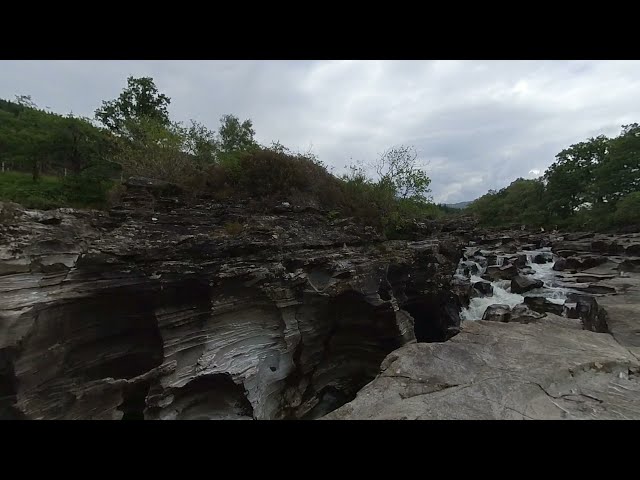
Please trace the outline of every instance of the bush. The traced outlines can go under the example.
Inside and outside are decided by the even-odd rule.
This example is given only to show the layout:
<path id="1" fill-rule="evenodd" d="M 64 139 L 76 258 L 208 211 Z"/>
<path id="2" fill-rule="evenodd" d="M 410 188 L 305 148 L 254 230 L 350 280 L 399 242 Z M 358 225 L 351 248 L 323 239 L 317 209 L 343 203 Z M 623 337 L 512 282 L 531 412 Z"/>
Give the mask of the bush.
<path id="1" fill-rule="evenodd" d="M 617 204 L 615 212 L 613 217 L 615 224 L 622 227 L 630 225 L 640 224 L 640 192 L 634 192 L 621 199 Z"/>

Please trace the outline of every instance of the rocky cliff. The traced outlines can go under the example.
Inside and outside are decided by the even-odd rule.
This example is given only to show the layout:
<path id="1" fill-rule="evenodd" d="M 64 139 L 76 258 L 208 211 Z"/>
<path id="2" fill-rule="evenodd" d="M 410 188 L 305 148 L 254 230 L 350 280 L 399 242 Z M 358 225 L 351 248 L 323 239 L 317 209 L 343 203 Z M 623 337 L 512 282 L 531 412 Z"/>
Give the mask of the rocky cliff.
<path id="1" fill-rule="evenodd" d="M 473 297 L 490 297 L 494 294 L 488 280 L 503 293 L 501 299 L 513 299 L 515 291 L 525 294 L 524 303 L 512 306 L 507 304 L 488 305 L 480 321 L 463 321 L 460 334 L 446 342 L 406 345 L 388 355 L 381 366 L 381 373 L 357 394 L 357 398 L 327 415 L 330 419 L 640 419 L 640 240 L 639 234 L 611 234 L 573 233 L 565 235 L 534 235 L 504 231 L 499 235 L 477 235 L 476 243 L 467 249 L 460 268 L 465 275 L 487 268 L 480 282 L 467 286 Z M 534 269 L 552 272 L 542 286 L 526 279 L 535 273 Z M 564 302 L 552 295 L 563 291 L 567 294 Z M 509 295 L 501 286 L 510 285 Z M 543 245 L 549 250 L 535 253 Z M 534 265 L 525 265 L 530 257 Z"/>
<path id="2" fill-rule="evenodd" d="M 374 230 L 347 219 L 335 219 L 312 207 L 280 203 L 265 211 L 244 203 L 196 199 L 170 185 L 132 178 L 119 206 L 108 212 L 61 209 L 43 213 L 4 203 L 0 216 L 0 417 L 35 419 L 253 419 L 316 418 L 354 398 L 358 390 L 375 377 L 385 356 L 405 344 L 419 341 L 444 341 L 458 332 L 460 300 L 450 288 L 450 280 L 462 251 L 458 237 L 442 235 L 417 241 L 383 241 Z"/>

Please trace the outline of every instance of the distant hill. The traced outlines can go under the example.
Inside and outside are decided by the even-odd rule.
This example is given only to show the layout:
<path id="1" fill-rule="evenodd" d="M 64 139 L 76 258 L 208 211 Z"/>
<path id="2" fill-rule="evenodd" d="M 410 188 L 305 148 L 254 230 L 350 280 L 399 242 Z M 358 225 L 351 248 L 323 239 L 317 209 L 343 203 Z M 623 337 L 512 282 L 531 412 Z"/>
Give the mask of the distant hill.
<path id="1" fill-rule="evenodd" d="M 453 204 L 446 204 L 447 207 L 453 208 L 462 209 L 466 207 L 472 203 L 472 201 L 462 201 L 464 202 L 460 202 Z"/>

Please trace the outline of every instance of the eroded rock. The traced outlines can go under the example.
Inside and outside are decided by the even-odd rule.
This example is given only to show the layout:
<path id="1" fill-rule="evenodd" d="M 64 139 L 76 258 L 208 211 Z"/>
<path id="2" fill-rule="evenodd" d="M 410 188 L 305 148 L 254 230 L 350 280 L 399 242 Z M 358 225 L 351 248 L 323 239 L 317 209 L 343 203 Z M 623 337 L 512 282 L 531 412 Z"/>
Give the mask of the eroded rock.
<path id="1" fill-rule="evenodd" d="M 361 390 L 355 399 L 326 416 L 325 419 L 378 419 L 383 420 L 422 419 L 640 419 L 640 365 L 638 358 L 608 335 L 545 324 L 521 324 L 477 321 L 466 323 L 460 334 L 445 343 L 407 345 L 387 356 L 376 379 Z"/>

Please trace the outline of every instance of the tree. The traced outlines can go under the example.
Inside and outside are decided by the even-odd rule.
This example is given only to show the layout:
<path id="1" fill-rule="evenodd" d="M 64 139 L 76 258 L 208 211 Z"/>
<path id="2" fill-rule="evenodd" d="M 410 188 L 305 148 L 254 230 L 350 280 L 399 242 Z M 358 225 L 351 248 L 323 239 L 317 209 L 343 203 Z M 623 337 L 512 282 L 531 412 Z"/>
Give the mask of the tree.
<path id="1" fill-rule="evenodd" d="M 609 151 L 610 139 L 602 135 L 573 145 L 556 155 L 556 161 L 546 171 L 544 177 L 547 185 L 548 207 L 549 211 L 561 218 L 571 217 L 579 206 L 587 202 L 601 202 L 602 198 L 595 194 L 592 187 L 594 178 L 594 172 L 605 159 Z"/>
<path id="2" fill-rule="evenodd" d="M 420 202 L 425 202 L 429 201 L 428 194 L 430 191 L 429 187 L 431 180 L 421 168 L 417 165 L 417 154 L 412 147 L 402 146 L 389 149 L 383 154 L 375 165 L 375 169 L 380 177 L 379 183 L 393 190 L 396 196 L 402 199 L 409 199 Z"/>
<path id="3" fill-rule="evenodd" d="M 612 206 L 622 198 L 634 192 L 640 191 L 640 124 L 624 125 L 621 135 L 610 141 L 610 148 L 605 160 L 599 164 L 594 173 L 593 189 L 599 199 L 612 205 Z"/>
<path id="4" fill-rule="evenodd" d="M 151 77 L 136 78 L 130 75 L 127 79 L 127 86 L 116 100 L 103 101 L 102 106 L 95 111 L 95 118 L 110 130 L 119 134 L 128 134 L 128 126 L 131 126 L 131 121 L 138 121 L 142 119 L 152 119 L 162 126 L 170 124 L 168 109 L 171 99 L 159 91 Z"/>
<path id="5" fill-rule="evenodd" d="M 233 115 L 227 114 L 220 118 L 221 124 L 219 128 L 219 142 L 221 151 L 225 153 L 250 151 L 258 146 L 254 138 L 255 133 L 251 119 L 240 122 L 239 118 Z"/>
<path id="6" fill-rule="evenodd" d="M 614 219 L 615 223 L 620 226 L 624 226 L 636 224 L 640 224 L 640 192 L 633 192 L 626 196 L 617 203 Z"/>
<path id="7" fill-rule="evenodd" d="M 189 128 L 186 132 L 185 147 L 187 152 L 193 156 L 195 161 L 199 164 L 211 164 L 216 162 L 217 156 L 220 149 L 220 145 L 216 137 L 216 133 L 210 130 L 205 126 L 197 122 L 192 120 Z"/>

